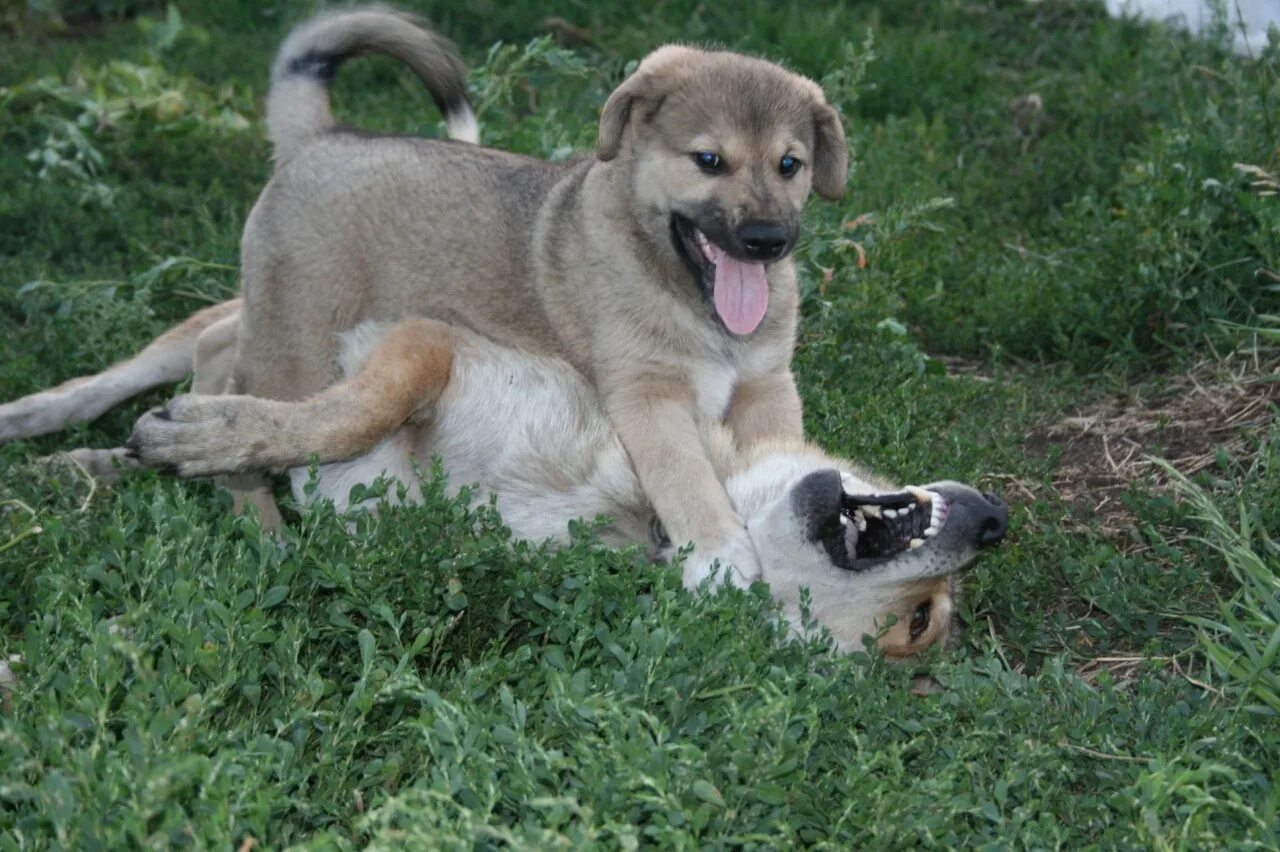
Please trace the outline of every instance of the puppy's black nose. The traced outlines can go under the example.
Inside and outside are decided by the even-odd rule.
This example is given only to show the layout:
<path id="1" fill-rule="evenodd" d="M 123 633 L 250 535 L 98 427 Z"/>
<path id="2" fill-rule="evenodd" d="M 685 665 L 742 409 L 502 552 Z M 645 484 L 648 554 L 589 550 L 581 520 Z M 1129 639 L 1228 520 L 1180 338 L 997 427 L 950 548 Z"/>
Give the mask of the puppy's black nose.
<path id="1" fill-rule="evenodd" d="M 979 514 L 977 526 L 978 543 L 981 548 L 993 545 L 1001 541 L 1006 536 L 1008 525 L 1008 509 L 1006 505 L 998 496 L 991 492 L 987 492 L 983 497 L 984 505 L 975 508 Z"/>
<path id="2" fill-rule="evenodd" d="M 780 223 L 767 221 L 747 221 L 738 230 L 738 239 L 746 256 L 751 260 L 766 261 L 778 258 L 786 251 L 789 241 L 788 230 Z"/>

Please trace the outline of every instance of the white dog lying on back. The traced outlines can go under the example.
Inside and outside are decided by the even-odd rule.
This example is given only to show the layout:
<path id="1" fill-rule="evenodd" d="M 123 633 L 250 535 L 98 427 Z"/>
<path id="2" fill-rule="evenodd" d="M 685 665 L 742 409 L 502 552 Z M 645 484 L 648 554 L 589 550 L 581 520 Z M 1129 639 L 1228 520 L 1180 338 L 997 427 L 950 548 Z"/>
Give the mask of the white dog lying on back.
<path id="1" fill-rule="evenodd" d="M 593 387 L 565 361 L 529 354 L 439 322 L 417 318 L 391 325 L 365 324 L 342 336 L 343 381 L 306 401 L 282 402 L 245 396 L 188 394 L 141 418 L 126 449 L 73 451 L 70 455 L 96 475 L 116 476 L 118 464 L 163 466 L 188 476 L 288 468 L 299 500 L 327 498 L 346 510 L 351 489 L 385 474 L 406 483 L 408 499 L 420 499 L 416 466 L 438 456 L 454 484 L 474 484 L 477 501 L 494 496 L 503 517 L 518 538 L 566 540 L 570 520 L 607 516 L 601 538 L 614 545 L 642 543 L 656 560 L 675 552 Z M 857 649 L 864 635 L 877 635 L 888 657 L 910 656 L 949 637 L 958 572 L 1007 531 L 1007 508 L 996 498 L 955 482 L 897 489 L 806 442 L 775 442 L 740 451 L 725 428 L 711 427 L 703 436 L 714 466 L 745 526 L 761 575 L 744 577 L 725 565 L 725 577 L 739 585 L 762 580 L 799 630 L 801 590 L 810 590 L 812 614 L 843 650 Z M 199 313 L 130 359 L 93 376 L 0 407 L 0 437 L 51 431 L 61 422 L 87 420 L 137 392 L 195 370 L 194 389 L 221 388 L 230 362 L 223 357 L 202 357 L 205 338 L 234 339 L 241 304 L 234 300 Z M 331 448 L 380 417 L 403 425 L 376 433 L 390 435 L 365 456 L 342 461 Z M 693 590 L 707 580 L 707 572 L 686 562 L 684 583 Z M 321 460 L 317 490 L 307 496 L 308 459 Z M 423 386 L 441 387 L 438 396 L 421 398 Z"/>
<path id="2" fill-rule="evenodd" d="M 727 430 L 715 428 L 705 434 L 710 455 L 746 528 L 763 576 L 744 577 L 726 567 L 733 583 L 764 582 L 799 629 L 801 589 L 809 588 L 813 617 L 830 630 L 840 649 L 857 649 L 864 634 L 876 635 L 894 618 L 879 640 L 889 657 L 908 656 L 946 639 L 950 631 L 956 574 L 985 547 L 1001 540 L 1007 527 L 1007 508 L 996 498 L 955 482 L 896 489 L 804 442 L 766 444 L 744 455 L 735 448 Z M 477 501 L 494 496 L 504 519 L 519 538 L 565 540 L 570 519 L 609 517 L 601 538 L 612 544 L 644 543 L 655 558 L 669 557 L 675 549 L 665 536 L 623 446 L 591 385 L 565 362 L 512 349 L 466 331 L 423 321 L 415 321 L 424 346 L 438 349 L 444 337 L 452 357 L 448 382 L 439 398 L 425 403 L 407 423 L 362 458 L 321 464 L 316 492 L 304 495 L 308 467 L 293 467 L 290 473 L 298 500 L 326 498 L 346 510 L 351 489 L 385 474 L 407 483 L 409 499 L 421 498 L 414 466 L 438 457 L 454 484 L 474 484 Z M 271 467 L 276 461 L 259 438 L 274 428 L 284 429 L 296 457 L 324 453 L 323 424 L 298 415 L 307 402 L 283 403 L 245 397 L 230 432 L 224 417 L 227 397 L 219 398 L 217 430 L 208 414 L 210 398 L 190 394 L 139 420 L 129 447 L 144 463 L 168 466 L 187 476 Z M 367 323 L 343 335 L 343 382 L 326 392 L 331 406 L 362 382 L 369 393 L 366 358 L 384 342 L 391 326 Z M 686 573 L 685 584 L 695 589 L 707 578 Z M 401 345 L 397 358 L 412 360 Z"/>

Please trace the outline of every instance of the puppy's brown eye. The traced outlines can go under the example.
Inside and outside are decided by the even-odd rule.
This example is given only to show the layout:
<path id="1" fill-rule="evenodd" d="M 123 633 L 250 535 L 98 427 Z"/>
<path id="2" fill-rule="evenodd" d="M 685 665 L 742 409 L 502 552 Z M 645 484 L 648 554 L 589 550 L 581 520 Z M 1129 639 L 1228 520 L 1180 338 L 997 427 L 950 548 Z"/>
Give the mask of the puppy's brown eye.
<path id="1" fill-rule="evenodd" d="M 931 613 L 931 602 L 925 601 L 916 608 L 909 626 L 910 637 L 911 641 L 917 640 L 929 626 Z"/>

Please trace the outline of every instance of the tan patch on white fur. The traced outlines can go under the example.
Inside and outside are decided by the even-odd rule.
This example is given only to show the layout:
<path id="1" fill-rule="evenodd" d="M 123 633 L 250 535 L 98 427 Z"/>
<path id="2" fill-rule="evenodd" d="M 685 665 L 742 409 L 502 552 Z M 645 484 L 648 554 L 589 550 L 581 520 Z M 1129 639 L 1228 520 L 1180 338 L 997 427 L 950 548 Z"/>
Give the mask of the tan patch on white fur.
<path id="1" fill-rule="evenodd" d="M 343 370 L 348 373 L 359 364 L 350 378 L 319 394 L 308 406 L 318 408 L 327 423 L 332 423 L 331 434 L 319 454 L 342 458 L 350 450 L 359 451 L 367 449 L 403 423 L 417 410 L 434 402 L 447 384 L 452 370 L 455 334 L 446 324 L 423 318 L 414 318 L 396 323 L 379 336 L 376 324 L 365 324 L 351 331 L 344 339 Z"/>
<path id="2" fill-rule="evenodd" d="M 888 659 L 900 660 L 914 656 L 937 644 L 945 645 L 950 635 L 954 606 L 952 591 L 952 577 L 944 577 L 933 580 L 904 586 L 897 604 L 890 610 L 898 621 L 879 638 L 879 644 Z M 930 603 L 930 615 L 928 625 L 918 637 L 912 639 L 910 633 L 913 616 L 918 607 L 926 601 Z"/>
<path id="3" fill-rule="evenodd" d="M 324 463 L 346 459 L 368 451 L 421 410 L 434 404 L 449 382 L 453 364 L 455 333 L 447 324 L 418 317 L 395 324 L 379 338 L 371 327 L 353 334 L 347 366 L 356 369 L 354 375 L 312 397 L 295 403 L 242 395 L 186 395 L 171 401 L 164 416 L 144 415 L 136 425 L 131 445 L 145 465 L 170 465 L 183 475 L 221 474 L 304 465 L 314 454 Z"/>

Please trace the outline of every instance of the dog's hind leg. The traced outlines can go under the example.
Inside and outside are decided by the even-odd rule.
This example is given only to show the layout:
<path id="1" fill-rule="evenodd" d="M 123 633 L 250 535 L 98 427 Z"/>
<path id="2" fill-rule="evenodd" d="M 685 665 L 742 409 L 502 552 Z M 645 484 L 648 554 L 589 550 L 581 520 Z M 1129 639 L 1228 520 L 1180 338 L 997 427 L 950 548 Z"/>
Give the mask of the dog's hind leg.
<path id="1" fill-rule="evenodd" d="M 228 392 L 234 367 L 240 322 L 240 312 L 237 311 L 209 326 L 195 340 L 193 364 L 192 393 L 219 394 Z"/>
<path id="2" fill-rule="evenodd" d="M 199 392 L 218 393 L 226 388 L 232 370 L 240 313 L 237 304 L 232 311 L 201 312 L 166 334 L 132 360 L 140 363 L 152 358 L 150 368 L 155 374 L 170 366 L 176 374 L 175 338 L 180 338 L 181 346 L 195 354 L 188 359 L 187 372 L 193 372 L 193 389 Z M 111 449 L 81 448 L 43 458 L 43 462 L 52 464 L 62 460 L 69 461 L 86 474 L 106 485 L 117 485 L 122 471 L 142 466 L 124 446 Z M 127 386 L 117 383 L 113 387 L 122 394 Z M 210 316 L 217 317 L 220 312 L 222 317 L 209 324 Z M 135 374 L 144 373 L 144 367 L 135 367 Z M 224 303 L 215 307 L 224 309 L 234 303 Z M 193 332 L 197 335 L 193 343 L 188 338 Z M 90 382 L 100 379 L 92 376 Z M 170 360 L 168 365 L 159 362 Z"/>
<path id="3" fill-rule="evenodd" d="M 202 310 L 162 335 L 133 357 L 114 365 L 101 373 L 68 381 L 52 389 L 27 396 L 0 406 L 0 443 L 41 435 L 60 430 L 70 424 L 92 420 L 122 401 L 159 385 L 176 382 L 188 375 L 193 369 L 197 339 L 213 326 L 230 320 L 233 327 L 240 310 L 242 300 L 234 299 Z"/>
<path id="4" fill-rule="evenodd" d="M 229 326 L 220 323 L 211 327 L 197 340 L 192 390 L 194 394 L 224 394 L 232 390 L 240 323 L 237 315 Z M 276 531 L 284 524 L 268 478 L 259 472 L 254 472 L 218 478 L 218 484 L 231 492 L 233 513 L 242 514 L 251 506 L 257 509 L 261 525 L 265 530 Z M 141 464 L 131 450 L 122 450 L 128 457 L 128 464 L 136 466 Z"/>
<path id="5" fill-rule="evenodd" d="M 232 390 L 233 378 L 240 324 L 238 315 L 208 328 L 196 342 L 195 365 L 191 391 L 195 394 L 224 394 Z M 232 498 L 232 511 L 241 515 L 251 506 L 256 507 L 263 530 L 276 531 L 284 524 L 268 478 L 259 472 L 217 478 L 218 484 L 230 491 Z M 114 451 L 127 454 L 128 465 L 137 466 L 141 464 L 130 449 Z"/>
<path id="6" fill-rule="evenodd" d="M 168 467 L 185 476 L 225 474 L 294 467 L 306 464 L 315 456 L 322 463 L 348 459 L 365 452 L 437 399 L 448 383 L 452 368 L 455 334 L 448 324 L 418 317 L 394 324 L 374 345 L 352 376 L 309 398 L 297 401 L 280 401 L 240 395 L 211 396 L 194 394 L 179 397 L 163 410 L 142 416 L 128 445 L 143 465 Z"/>

